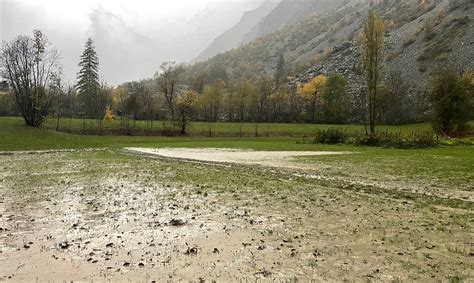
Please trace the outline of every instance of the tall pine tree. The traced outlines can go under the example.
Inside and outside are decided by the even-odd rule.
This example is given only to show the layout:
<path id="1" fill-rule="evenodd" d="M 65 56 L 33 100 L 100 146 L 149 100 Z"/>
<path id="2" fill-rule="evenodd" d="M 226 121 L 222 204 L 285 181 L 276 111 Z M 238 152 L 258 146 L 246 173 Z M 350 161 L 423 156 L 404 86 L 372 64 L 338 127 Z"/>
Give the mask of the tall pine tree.
<path id="1" fill-rule="evenodd" d="M 79 66 L 80 70 L 78 74 L 76 88 L 83 107 L 83 114 L 84 118 L 100 118 L 103 113 L 102 113 L 101 109 L 98 109 L 101 88 L 99 78 L 99 61 L 93 41 L 90 37 L 86 42 L 84 50 L 80 58 Z"/>

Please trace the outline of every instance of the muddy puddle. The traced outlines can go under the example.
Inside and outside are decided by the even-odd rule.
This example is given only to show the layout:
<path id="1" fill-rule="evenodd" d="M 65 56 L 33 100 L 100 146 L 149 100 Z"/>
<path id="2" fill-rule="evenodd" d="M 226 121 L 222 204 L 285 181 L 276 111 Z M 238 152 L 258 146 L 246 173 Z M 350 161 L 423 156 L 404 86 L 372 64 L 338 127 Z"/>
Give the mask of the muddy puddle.
<path id="1" fill-rule="evenodd" d="M 397 201 L 376 195 L 355 194 L 316 184 L 311 180 L 296 178 L 291 174 L 253 168 L 216 167 L 208 164 L 194 164 L 129 155 L 110 151 L 91 152 L 58 152 L 1 156 L 0 211 L 0 282 L 60 281 L 159 282 L 165 281 L 308 280 L 357 280 L 436 279 L 447 280 L 453 278 L 472 279 L 472 214 L 420 206 L 411 201 Z M 179 158 L 229 162 L 232 158 L 256 164 L 258 154 L 251 152 L 244 156 L 241 151 L 229 151 L 212 154 L 212 150 L 194 150 Z M 290 162 L 294 153 L 276 153 L 263 162 Z M 167 157 L 177 157 L 173 149 L 158 152 Z"/>

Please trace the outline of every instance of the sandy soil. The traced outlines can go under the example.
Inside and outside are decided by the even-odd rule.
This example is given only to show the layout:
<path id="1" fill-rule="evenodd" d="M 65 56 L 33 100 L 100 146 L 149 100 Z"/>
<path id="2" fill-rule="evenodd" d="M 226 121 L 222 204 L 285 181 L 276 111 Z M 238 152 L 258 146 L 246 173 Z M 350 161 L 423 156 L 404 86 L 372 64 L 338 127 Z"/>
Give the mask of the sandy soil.
<path id="1" fill-rule="evenodd" d="M 199 163 L 186 163 L 108 151 L 82 152 L 51 152 L 39 154 L 24 153 L 0 156 L 0 281 L 14 282 L 49 281 L 140 282 L 193 280 L 248 281 L 300 280 L 349 281 L 432 280 L 473 279 L 473 232 L 472 213 L 448 207 L 431 206 L 415 200 L 395 199 L 382 195 L 336 188 L 277 170 L 251 167 L 217 166 Z M 277 155 L 279 162 L 287 162 L 288 154 Z M 226 151 L 224 156 L 233 155 Z"/>

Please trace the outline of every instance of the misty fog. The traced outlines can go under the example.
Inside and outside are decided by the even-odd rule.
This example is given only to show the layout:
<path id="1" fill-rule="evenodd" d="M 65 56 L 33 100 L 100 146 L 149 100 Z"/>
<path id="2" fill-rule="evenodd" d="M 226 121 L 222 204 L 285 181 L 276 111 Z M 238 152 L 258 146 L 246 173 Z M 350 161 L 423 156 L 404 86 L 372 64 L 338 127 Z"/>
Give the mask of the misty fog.
<path id="1" fill-rule="evenodd" d="M 114 84 L 151 77 L 163 61 L 187 62 L 196 57 L 217 36 L 237 23 L 244 12 L 255 8 L 261 4 L 264 0 L 251 0 L 215 1 L 211 0 L 135 1 L 101 1 L 97 0 L 77 1 L 65 1 L 49 0 L 45 1 L 23 0 L 2 0 L 0 4 L 0 41 L 11 40 L 19 34 L 31 35 L 33 29 L 41 29 L 61 54 L 64 78 L 73 84 L 78 69 L 77 64 L 86 39 L 90 36 L 94 40 L 100 60 L 101 74 L 107 83 Z"/>

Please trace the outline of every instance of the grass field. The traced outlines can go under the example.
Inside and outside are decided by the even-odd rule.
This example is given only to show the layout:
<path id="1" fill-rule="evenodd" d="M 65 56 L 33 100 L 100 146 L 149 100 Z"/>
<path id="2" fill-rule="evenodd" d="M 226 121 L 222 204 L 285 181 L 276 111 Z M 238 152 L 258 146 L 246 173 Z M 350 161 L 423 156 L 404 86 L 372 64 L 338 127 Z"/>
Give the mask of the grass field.
<path id="1" fill-rule="evenodd" d="M 324 156 L 299 158 L 300 162 L 312 164 L 317 168 L 324 168 L 324 172 L 329 175 L 342 176 L 366 182 L 370 181 L 412 186 L 415 182 L 419 187 L 439 187 L 439 190 L 447 190 L 450 186 L 457 187 L 463 185 L 466 191 L 473 191 L 474 167 L 474 146 L 439 146 L 431 148 L 411 150 L 344 145 L 332 145 L 305 143 L 301 143 L 302 137 L 247 137 L 241 138 L 219 137 L 196 137 L 192 136 L 180 137 L 96 136 L 67 134 L 50 130 L 34 129 L 23 125 L 23 121 L 18 118 L 0 118 L 0 151 L 61 149 L 104 148 L 142 147 L 207 148 L 236 148 L 260 150 L 311 151 L 346 151 L 358 153 L 341 156 Z M 400 128 L 404 131 L 426 129 L 430 126 L 426 124 L 418 124 L 413 126 L 404 126 Z M 295 125 L 302 128 L 307 127 L 317 127 L 313 125 Z M 284 125 L 273 125 L 277 128 Z M 360 126 L 349 126 L 355 128 Z"/>
<path id="2" fill-rule="evenodd" d="M 268 133 L 258 137 L 254 136 L 254 124 L 244 124 L 245 134 L 242 138 L 238 137 L 240 124 L 226 123 L 217 123 L 213 125 L 215 137 L 206 137 L 207 123 L 191 123 L 189 136 L 181 137 L 114 136 L 74 135 L 54 131 L 55 120 L 49 119 L 45 125 L 45 129 L 33 129 L 24 125 L 20 118 L 4 117 L 0 119 L 0 150 L 17 150 L 62 149 L 110 147 L 117 148 L 128 146 L 155 147 L 219 147 L 265 149 L 270 150 L 320 150 L 325 149 L 330 150 L 334 148 L 341 150 L 348 147 L 341 145 L 334 146 L 326 145 L 304 144 L 297 144 L 311 139 L 317 129 L 326 129 L 332 127 L 339 127 L 345 130 L 363 132 L 365 127 L 358 125 L 339 125 L 283 124 L 260 124 L 259 128 Z M 382 131 L 386 130 L 407 133 L 415 131 L 426 131 L 430 130 L 429 124 L 415 124 L 417 125 L 393 126 L 380 126 L 377 130 Z M 78 130 L 82 125 L 82 120 L 74 119 L 72 126 Z M 114 122 L 110 127 L 117 127 L 119 122 Z"/>

